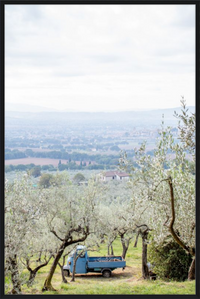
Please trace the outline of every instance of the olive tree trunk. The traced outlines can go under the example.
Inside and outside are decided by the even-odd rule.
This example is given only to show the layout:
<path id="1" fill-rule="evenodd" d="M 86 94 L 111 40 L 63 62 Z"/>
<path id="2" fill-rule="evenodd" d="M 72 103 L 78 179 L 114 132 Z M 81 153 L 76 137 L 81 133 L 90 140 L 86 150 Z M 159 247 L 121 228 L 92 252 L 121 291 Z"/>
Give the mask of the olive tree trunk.
<path id="1" fill-rule="evenodd" d="M 43 263 L 39 265 L 34 269 L 31 269 L 30 265 L 30 261 L 28 259 L 26 262 L 27 268 L 29 272 L 30 273 L 28 283 L 27 281 L 27 286 L 31 286 L 33 283 L 37 273 L 40 269 L 44 267 L 48 264 L 52 257 L 52 255 L 51 255 L 48 260 L 47 260 Z M 41 262 L 41 255 L 39 259 Z"/>
<path id="2" fill-rule="evenodd" d="M 74 282 L 75 280 L 75 274 L 76 270 L 75 272 L 76 268 L 76 264 L 79 256 L 76 256 L 76 258 L 74 258 L 73 265 L 72 277 L 71 282 Z"/>
<path id="3" fill-rule="evenodd" d="M 140 233 L 140 231 L 138 231 L 136 237 L 134 245 L 134 248 L 138 247 L 137 246 L 138 241 Z"/>
<path id="4" fill-rule="evenodd" d="M 147 242 L 148 232 L 147 230 L 143 232 L 142 233 L 142 277 L 145 279 L 149 279 L 149 272 L 147 264 Z"/>
<path id="5" fill-rule="evenodd" d="M 112 243 L 110 247 L 111 249 L 111 255 L 114 255 L 114 251 Z"/>
<path id="6" fill-rule="evenodd" d="M 110 255 L 114 255 L 114 250 L 112 244 L 113 243 L 115 239 L 110 242 L 109 243 L 107 247 L 108 251 L 107 249 L 107 254 Z"/>
<path id="7" fill-rule="evenodd" d="M 17 255 L 12 256 L 14 257 L 9 257 L 9 261 L 11 272 L 11 279 L 13 287 L 11 291 L 12 294 L 21 294 L 22 290 L 21 292 L 21 284 L 19 276 L 18 264 L 17 259 Z"/>
<path id="8" fill-rule="evenodd" d="M 125 233 L 121 234 L 120 235 L 122 247 L 122 255 L 123 259 L 125 259 L 129 246 L 131 238 L 128 238 L 127 241 L 124 237 Z"/>
<path id="9" fill-rule="evenodd" d="M 55 291 L 55 290 L 52 285 L 51 283 L 52 279 L 53 276 L 58 263 L 66 247 L 66 242 L 64 241 L 61 245 L 55 257 L 49 272 L 43 286 L 42 291 L 47 291 L 47 290 L 51 291 Z"/>
<path id="10" fill-rule="evenodd" d="M 188 276 L 188 280 L 195 280 L 195 257 L 192 261 L 192 262 L 189 269 Z"/>
<path id="11" fill-rule="evenodd" d="M 32 270 L 30 271 L 28 272 L 30 272 L 29 277 L 27 284 L 28 287 L 32 285 L 36 276 L 37 272 L 38 271 Z"/>
<path id="12" fill-rule="evenodd" d="M 58 264 L 61 270 L 62 282 L 64 283 L 68 283 L 67 279 L 66 279 L 64 274 L 63 265 L 62 266 L 59 262 Z"/>
<path id="13" fill-rule="evenodd" d="M 65 261 L 66 257 L 70 252 L 71 251 L 67 252 L 63 257 L 63 261 L 62 264 L 58 263 L 59 266 L 61 271 L 62 281 L 64 283 L 68 283 L 67 279 L 66 278 L 64 273 L 63 266 L 65 265 Z"/>
<path id="14" fill-rule="evenodd" d="M 73 266 L 72 277 L 71 282 L 74 282 L 75 280 L 76 264 L 79 257 L 84 253 L 86 252 L 83 250 L 80 251 L 78 255 L 77 252 L 77 251 L 76 249 L 74 256 L 75 257 L 73 262 Z"/>
<path id="15" fill-rule="evenodd" d="M 191 254 L 194 258 L 190 266 L 188 274 L 188 279 L 190 280 L 194 280 L 195 278 L 195 248 L 192 248 L 186 245 L 175 232 L 173 227 L 175 220 L 175 214 L 174 195 L 174 191 L 172 181 L 172 179 L 170 175 L 167 179 L 170 189 L 171 208 L 172 217 L 170 222 L 169 229 L 170 232 L 175 241 L 187 252 Z M 193 224 L 193 227 L 195 227 L 195 224 Z"/>
<path id="16" fill-rule="evenodd" d="M 65 238 L 66 239 L 62 239 L 62 242 L 55 256 L 51 267 L 43 286 L 42 291 L 56 291 L 53 287 L 51 282 L 56 268 L 63 253 L 66 247 L 67 247 L 70 245 L 85 241 L 87 237 L 89 234 L 89 227 L 85 227 L 87 228 L 81 228 L 75 229 L 75 228 L 71 230 Z M 80 237 L 74 240 L 73 239 L 72 235 L 70 235 L 74 232 L 82 232 L 83 235 Z M 52 232 L 57 236 L 57 235 L 53 230 Z"/>

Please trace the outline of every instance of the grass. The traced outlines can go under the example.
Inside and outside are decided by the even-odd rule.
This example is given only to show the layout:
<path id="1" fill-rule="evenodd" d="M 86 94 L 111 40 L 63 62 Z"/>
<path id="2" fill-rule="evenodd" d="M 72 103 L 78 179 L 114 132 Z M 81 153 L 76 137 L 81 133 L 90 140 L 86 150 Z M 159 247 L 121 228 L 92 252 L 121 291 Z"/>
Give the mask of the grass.
<path id="1" fill-rule="evenodd" d="M 141 240 L 139 240 L 138 247 L 135 249 L 131 243 L 126 259 L 126 268 L 124 271 L 121 269 L 117 269 L 113 271 L 111 278 L 103 278 L 101 274 L 91 273 L 84 275 L 76 275 L 75 282 L 70 282 L 71 278 L 67 277 L 68 283 L 66 284 L 62 283 L 60 269 L 58 266 L 53 277 L 52 284 L 56 291 L 56 292 L 49 291 L 44 293 L 41 291 L 43 284 L 51 265 L 49 265 L 41 269 L 36 277 L 34 285 L 28 288 L 25 284 L 22 289 L 24 294 L 42 294 L 46 295 L 51 294 L 133 294 L 195 294 L 195 281 L 175 282 L 177 281 L 164 281 L 158 278 L 156 281 L 148 280 L 148 281 L 141 279 Z M 105 245 L 100 248 L 99 252 L 90 252 L 89 256 L 102 256 L 107 255 L 106 247 Z M 121 255 L 122 251 L 120 241 L 116 240 L 113 245 L 115 255 Z"/>

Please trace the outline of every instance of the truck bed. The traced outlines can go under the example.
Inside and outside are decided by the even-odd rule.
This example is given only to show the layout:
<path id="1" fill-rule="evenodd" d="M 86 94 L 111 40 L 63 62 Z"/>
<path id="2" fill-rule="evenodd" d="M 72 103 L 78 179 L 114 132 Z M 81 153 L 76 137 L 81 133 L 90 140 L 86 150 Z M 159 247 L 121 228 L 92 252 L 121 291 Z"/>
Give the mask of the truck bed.
<path id="1" fill-rule="evenodd" d="M 121 256 L 115 256 L 111 257 L 90 257 L 88 258 L 87 267 L 88 269 L 101 268 L 109 268 L 111 269 L 122 268 L 126 266 L 126 263 Z"/>

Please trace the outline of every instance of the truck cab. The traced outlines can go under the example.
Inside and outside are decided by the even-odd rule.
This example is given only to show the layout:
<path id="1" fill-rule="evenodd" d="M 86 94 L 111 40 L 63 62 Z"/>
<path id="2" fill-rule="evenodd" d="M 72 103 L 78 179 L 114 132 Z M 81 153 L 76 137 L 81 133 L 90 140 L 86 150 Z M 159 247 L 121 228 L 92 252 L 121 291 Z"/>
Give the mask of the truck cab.
<path id="1" fill-rule="evenodd" d="M 79 245 L 78 244 L 77 248 L 72 251 L 69 255 L 67 260 L 67 264 L 63 267 L 64 271 L 65 274 L 68 275 L 73 272 L 73 263 L 76 256 L 80 254 L 80 250 L 81 252 L 81 254 L 77 260 L 76 265 L 76 273 L 81 274 L 87 273 L 86 266 L 86 262 L 88 258 L 88 256 L 87 251 L 85 246 Z"/>

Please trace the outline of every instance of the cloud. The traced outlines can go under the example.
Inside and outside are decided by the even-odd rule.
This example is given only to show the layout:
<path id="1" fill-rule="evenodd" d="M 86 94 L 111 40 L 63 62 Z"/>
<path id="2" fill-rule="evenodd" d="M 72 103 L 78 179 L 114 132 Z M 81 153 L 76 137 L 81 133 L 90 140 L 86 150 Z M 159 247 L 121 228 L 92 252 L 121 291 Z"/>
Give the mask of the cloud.
<path id="1" fill-rule="evenodd" d="M 195 5 L 182 5 L 178 8 L 176 8 L 176 16 L 173 20 L 172 23 L 173 27 L 174 25 L 185 29 L 185 30 L 189 30 L 194 28 L 195 26 L 195 14 L 194 16 L 195 9 Z"/>
<path id="2" fill-rule="evenodd" d="M 122 57 L 113 55 L 90 55 L 89 58 L 97 62 L 98 63 L 115 63 L 119 61 L 120 60 L 122 60 Z"/>
<path id="3" fill-rule="evenodd" d="M 123 104 L 133 108 L 133 103 L 141 106 L 162 105 L 166 104 L 173 106 L 175 98 L 179 101 L 182 94 L 186 93 L 189 99 L 194 103 L 194 95 L 195 49 L 195 5 L 68 5 L 6 5 L 5 23 L 6 101 L 17 101 L 47 105 L 56 105 L 57 100 L 62 105 L 71 105 L 77 103 L 84 108 L 92 106 L 96 109 L 103 109 L 102 103 L 106 104 L 116 102 L 118 107 L 122 108 Z M 169 95 L 167 102 L 165 96 L 170 89 L 172 102 Z M 87 105 L 81 105 L 79 98 L 87 102 Z M 163 99 L 163 103 L 159 102 L 158 98 Z M 133 98 L 138 100 L 132 102 Z"/>

